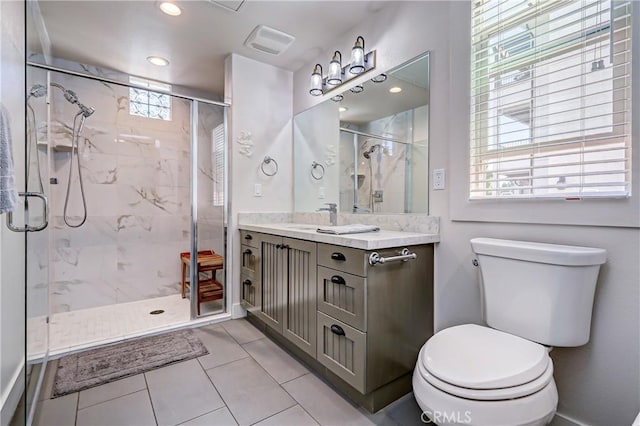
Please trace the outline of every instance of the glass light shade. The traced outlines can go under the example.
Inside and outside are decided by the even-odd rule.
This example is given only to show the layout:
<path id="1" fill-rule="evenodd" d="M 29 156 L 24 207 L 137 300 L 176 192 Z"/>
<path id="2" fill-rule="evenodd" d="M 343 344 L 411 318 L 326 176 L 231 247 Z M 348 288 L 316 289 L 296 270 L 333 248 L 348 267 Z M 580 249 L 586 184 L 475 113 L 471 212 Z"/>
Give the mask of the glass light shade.
<path id="1" fill-rule="evenodd" d="M 365 60 L 364 43 L 364 39 L 362 36 L 358 36 L 354 45 L 352 49 L 351 56 L 350 67 L 349 71 L 353 74 L 359 74 L 365 71 Z"/>
<path id="2" fill-rule="evenodd" d="M 364 91 L 364 86 L 362 85 L 357 85 L 353 87 L 349 90 L 353 93 L 360 93 Z"/>
<path id="3" fill-rule="evenodd" d="M 327 80 L 327 84 L 332 85 L 337 85 L 342 83 L 342 72 L 341 55 L 339 51 L 335 51 L 333 58 L 329 65 L 328 75 Z"/>
<path id="4" fill-rule="evenodd" d="M 310 85 L 310 94 L 314 96 L 318 96 L 323 94 L 322 85 L 322 68 L 318 63 L 314 68 L 314 70 L 311 76 Z"/>
<path id="5" fill-rule="evenodd" d="M 339 94 L 332 97 L 331 100 L 335 102 L 339 102 L 343 100 L 344 98 L 345 97 L 341 94 Z"/>
<path id="6" fill-rule="evenodd" d="M 379 74 L 379 75 L 372 78 L 371 79 L 372 82 L 377 83 L 381 83 L 387 80 L 387 74 L 383 73 Z"/>

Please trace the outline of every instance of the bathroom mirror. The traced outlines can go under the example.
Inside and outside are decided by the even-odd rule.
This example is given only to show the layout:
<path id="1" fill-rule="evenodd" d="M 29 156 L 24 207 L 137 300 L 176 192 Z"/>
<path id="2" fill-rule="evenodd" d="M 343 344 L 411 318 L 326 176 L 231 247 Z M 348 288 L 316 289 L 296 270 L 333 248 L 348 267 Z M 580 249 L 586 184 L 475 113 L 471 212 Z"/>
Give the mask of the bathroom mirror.
<path id="1" fill-rule="evenodd" d="M 427 52 L 381 75 L 374 74 L 360 87 L 343 92 L 341 101 L 328 100 L 294 117 L 294 192 L 295 212 L 313 212 L 327 203 L 337 203 L 341 213 L 428 213 L 429 53 Z"/>

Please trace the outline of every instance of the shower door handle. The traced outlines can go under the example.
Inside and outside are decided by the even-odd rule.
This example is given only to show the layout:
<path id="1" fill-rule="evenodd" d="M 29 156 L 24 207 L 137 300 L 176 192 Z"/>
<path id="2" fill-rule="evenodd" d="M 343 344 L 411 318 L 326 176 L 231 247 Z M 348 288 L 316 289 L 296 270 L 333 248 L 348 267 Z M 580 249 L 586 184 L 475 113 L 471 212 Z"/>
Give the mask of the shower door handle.
<path id="1" fill-rule="evenodd" d="M 44 209 L 43 223 L 37 226 L 30 226 L 27 222 L 24 227 L 18 227 L 14 226 L 13 221 L 13 212 L 8 212 L 6 216 L 6 225 L 8 229 L 14 232 L 36 232 L 44 230 L 48 225 L 49 209 L 48 202 L 48 198 L 44 194 L 36 192 L 21 192 L 17 194 L 25 198 L 25 202 L 27 202 L 28 198 L 31 197 L 39 198 L 43 201 Z M 28 209 L 29 208 L 25 207 L 25 216 L 28 217 Z"/>

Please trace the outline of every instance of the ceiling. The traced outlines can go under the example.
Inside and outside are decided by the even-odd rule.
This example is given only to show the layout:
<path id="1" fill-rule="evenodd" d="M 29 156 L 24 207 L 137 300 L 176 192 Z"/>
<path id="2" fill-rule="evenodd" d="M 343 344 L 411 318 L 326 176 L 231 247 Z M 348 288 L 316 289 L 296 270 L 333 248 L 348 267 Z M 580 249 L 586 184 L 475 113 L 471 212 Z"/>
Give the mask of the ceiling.
<path id="1" fill-rule="evenodd" d="M 39 0 L 41 15 L 51 43 L 51 52 L 54 57 L 115 70 L 142 77 L 184 86 L 214 94 L 222 95 L 224 84 L 224 59 L 232 52 L 294 72 L 309 61 L 328 62 L 330 58 L 317 57 L 320 53 L 330 49 L 347 49 L 348 46 L 335 46 L 335 42 L 354 27 L 392 2 L 378 1 L 245 1 L 237 12 L 208 1 L 175 1 L 182 9 L 182 16 L 172 17 L 160 12 L 157 1 L 69 1 Z M 296 40 L 290 48 L 279 56 L 274 56 L 245 47 L 243 43 L 254 28 L 261 23 L 294 36 Z M 168 58 L 171 65 L 162 68 L 149 64 L 145 59 L 152 55 Z M 38 50 L 32 30 L 29 44 L 30 50 Z M 358 34 L 353 34 L 354 41 Z"/>

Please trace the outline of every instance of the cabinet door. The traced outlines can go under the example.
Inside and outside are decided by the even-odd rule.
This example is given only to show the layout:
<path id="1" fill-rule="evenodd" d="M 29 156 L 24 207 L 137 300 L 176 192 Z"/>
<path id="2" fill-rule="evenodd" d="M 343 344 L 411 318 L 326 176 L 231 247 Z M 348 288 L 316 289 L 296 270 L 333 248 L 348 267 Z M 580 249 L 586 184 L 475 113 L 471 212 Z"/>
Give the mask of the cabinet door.
<path id="1" fill-rule="evenodd" d="M 287 264 L 286 251 L 283 247 L 282 238 L 268 235 L 264 235 L 261 239 L 262 272 L 261 275 L 261 302 L 259 312 L 259 317 L 268 325 L 282 333 L 283 329 L 284 299 L 284 282 L 286 278 Z"/>
<path id="2" fill-rule="evenodd" d="M 285 294 L 284 327 L 284 336 L 311 356 L 316 357 L 316 323 L 317 295 L 316 291 L 317 261 L 316 243 L 307 241 L 284 238 L 283 242 L 288 259 L 288 269 Z"/>

